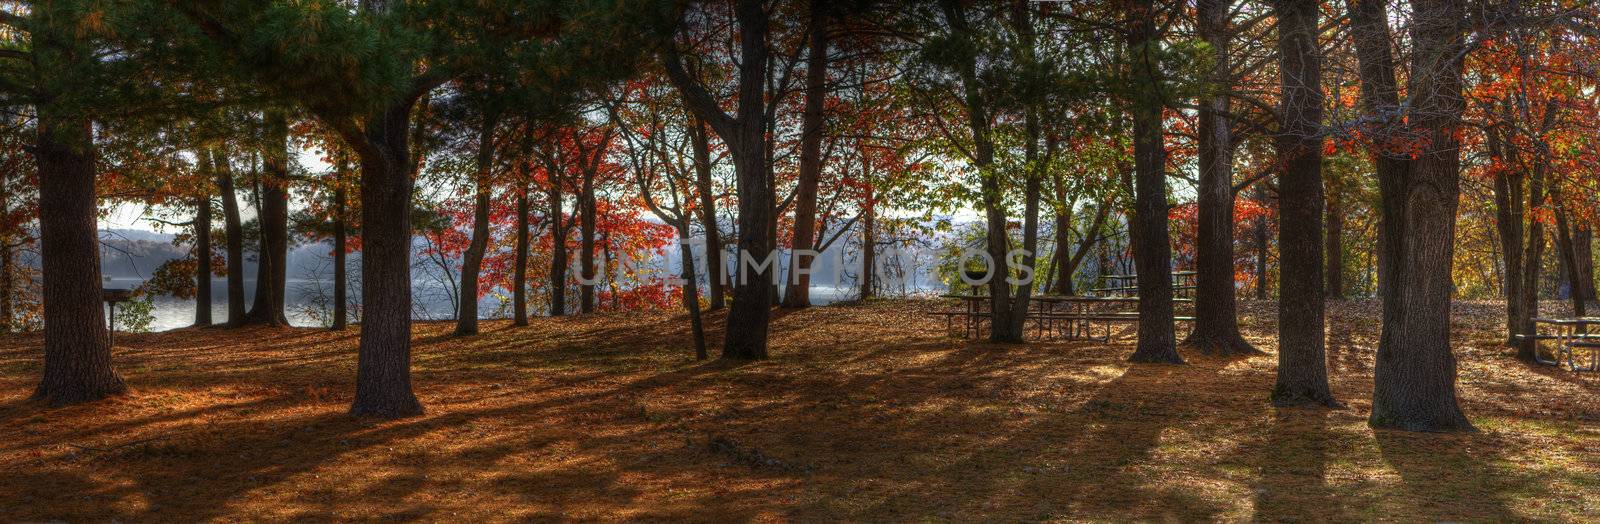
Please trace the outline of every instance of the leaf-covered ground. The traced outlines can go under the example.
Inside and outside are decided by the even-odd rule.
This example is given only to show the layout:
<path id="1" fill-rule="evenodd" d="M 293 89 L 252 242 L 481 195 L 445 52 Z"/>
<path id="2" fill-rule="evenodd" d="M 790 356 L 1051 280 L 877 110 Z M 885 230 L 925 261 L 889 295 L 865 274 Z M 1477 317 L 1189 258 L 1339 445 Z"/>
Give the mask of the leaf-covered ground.
<path id="1" fill-rule="evenodd" d="M 126 397 L 54 410 L 26 400 L 40 367 L 38 336 L 12 336 L 0 341 L 0 521 L 111 520 L 161 521 L 359 518 L 594 520 L 1006 521 L 1062 519 L 1600 521 L 1600 377 L 1518 364 L 1496 343 L 1497 304 L 1459 304 L 1455 334 L 1463 406 L 1482 432 L 1463 436 L 1375 432 L 1366 427 L 1377 320 L 1372 302 L 1331 306 L 1330 361 L 1335 393 L 1350 406 L 1336 411 L 1273 409 L 1266 401 L 1276 362 L 1272 355 L 1229 361 L 1189 355 L 1189 366 L 1128 365 L 1132 340 L 994 345 L 949 338 L 926 312 L 944 305 L 928 302 L 890 302 L 779 313 L 774 325 L 772 360 L 741 365 L 692 361 L 683 316 L 662 313 L 608 314 L 586 318 L 536 319 L 527 329 L 491 322 L 478 338 L 451 338 L 446 323 L 417 326 L 414 379 L 427 416 L 392 422 L 351 419 L 344 414 L 353 388 L 356 334 L 300 329 L 194 330 L 119 336 L 116 363 L 133 390 Z M 1271 304 L 1247 304 L 1246 329 L 1252 341 L 1271 353 L 1274 331 Z"/>

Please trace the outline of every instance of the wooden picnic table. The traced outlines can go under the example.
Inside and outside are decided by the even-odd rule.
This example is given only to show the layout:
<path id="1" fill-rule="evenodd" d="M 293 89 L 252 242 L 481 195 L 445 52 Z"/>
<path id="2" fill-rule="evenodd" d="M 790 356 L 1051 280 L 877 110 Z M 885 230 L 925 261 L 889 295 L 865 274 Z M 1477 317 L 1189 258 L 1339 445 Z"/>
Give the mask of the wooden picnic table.
<path id="1" fill-rule="evenodd" d="M 1068 338 L 1094 338 L 1092 334 L 1095 323 L 1105 324 L 1107 331 L 1102 340 L 1109 339 L 1112 324 L 1138 321 L 1138 311 L 1128 310 L 1128 306 L 1137 305 L 1138 299 L 1133 297 L 1068 296 L 1058 295 L 1040 295 L 1031 297 L 1026 319 L 1033 321 L 1041 337 L 1054 332 L 1062 332 Z M 965 306 L 960 310 L 933 313 L 946 317 L 948 330 L 953 331 L 955 317 L 964 319 L 964 336 L 981 337 L 983 325 L 992 315 L 987 306 L 992 297 L 988 295 L 945 294 L 942 298 L 961 300 Z M 1174 317 L 1175 322 L 1193 322 L 1193 317 Z M 1193 302 L 1189 299 L 1174 299 L 1183 302 Z"/>
<path id="2" fill-rule="evenodd" d="M 1600 334 L 1590 333 L 1590 326 L 1600 326 L 1600 317 L 1551 318 L 1545 317 L 1536 317 L 1531 320 L 1535 325 L 1534 334 L 1519 334 L 1515 338 L 1532 341 L 1536 345 L 1534 349 L 1534 359 L 1541 364 L 1560 366 L 1564 363 L 1573 371 L 1594 371 L 1600 368 Z M 1541 340 L 1553 340 L 1556 344 L 1556 353 L 1553 359 L 1545 359 L 1540 353 L 1536 344 Z M 1579 366 L 1580 360 L 1575 349 L 1586 349 L 1589 353 L 1588 364 Z M 1540 335 L 1538 325 L 1551 325 L 1553 333 Z"/>

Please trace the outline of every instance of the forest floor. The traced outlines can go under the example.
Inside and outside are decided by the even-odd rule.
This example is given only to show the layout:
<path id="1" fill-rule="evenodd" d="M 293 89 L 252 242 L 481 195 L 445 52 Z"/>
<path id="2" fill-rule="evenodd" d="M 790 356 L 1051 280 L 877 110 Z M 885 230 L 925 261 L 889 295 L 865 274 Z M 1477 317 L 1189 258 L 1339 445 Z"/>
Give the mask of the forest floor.
<path id="1" fill-rule="evenodd" d="M 947 304 L 912 300 L 779 311 L 773 325 L 771 360 L 753 363 L 695 362 L 681 313 L 629 313 L 535 320 L 526 328 L 490 322 L 481 336 L 452 339 L 448 323 L 417 325 L 413 379 L 427 415 L 400 421 L 354 420 L 345 414 L 353 389 L 357 333 L 304 329 L 184 330 L 117 337 L 116 364 L 132 389 L 125 396 L 87 405 L 52 409 L 27 399 L 40 368 L 37 334 L 0 339 L 0 521 L 139 521 L 350 519 L 837 521 L 1201 520 L 1600 521 L 1600 376 L 1518 364 L 1500 343 L 1498 304 L 1460 303 L 1454 331 L 1462 405 L 1480 433 L 1443 435 L 1377 431 L 1367 428 L 1377 316 L 1374 302 L 1331 304 L 1329 358 L 1334 390 L 1347 409 L 1274 409 L 1266 400 L 1274 379 L 1274 310 L 1270 303 L 1245 303 L 1246 335 L 1269 355 L 1229 361 L 1185 353 L 1189 365 L 1129 365 L 1132 340 L 998 345 L 950 338 L 928 312 Z"/>

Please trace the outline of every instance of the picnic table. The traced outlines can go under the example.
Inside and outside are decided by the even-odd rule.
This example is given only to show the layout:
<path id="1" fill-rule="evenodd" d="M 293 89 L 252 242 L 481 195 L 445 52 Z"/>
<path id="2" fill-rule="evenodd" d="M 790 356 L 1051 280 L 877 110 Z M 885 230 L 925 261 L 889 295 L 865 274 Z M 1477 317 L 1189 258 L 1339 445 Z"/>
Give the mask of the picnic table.
<path id="1" fill-rule="evenodd" d="M 1041 337 L 1057 334 L 1069 339 L 1088 339 L 1109 340 L 1113 325 L 1138 321 L 1139 313 L 1131 308 L 1137 304 L 1138 298 L 1128 297 L 1041 295 L 1030 297 L 1026 320 L 1033 322 L 1037 333 Z M 985 295 L 948 294 L 941 297 L 963 301 L 963 306 L 958 310 L 931 313 L 946 318 L 946 331 L 953 331 L 957 318 L 963 321 L 963 336 L 975 338 L 982 336 L 983 328 L 992 316 L 988 306 L 991 296 Z M 1105 336 L 1095 337 L 1094 332 L 1097 324 L 1105 327 Z M 1193 317 L 1182 316 L 1173 318 L 1178 322 L 1193 322 Z M 1189 299 L 1174 299 L 1180 302 L 1193 302 Z"/>
<path id="2" fill-rule="evenodd" d="M 1534 349 L 1534 357 L 1537 362 L 1548 365 L 1560 366 L 1564 364 L 1573 371 L 1591 371 L 1600 370 L 1600 333 L 1592 333 L 1591 326 L 1600 326 L 1600 317 L 1555 318 L 1537 317 L 1531 320 L 1535 324 L 1534 334 L 1520 334 L 1513 337 L 1520 340 L 1532 340 L 1535 345 L 1542 340 L 1550 340 L 1556 343 L 1555 353 L 1551 359 L 1544 358 L 1536 345 Z M 1581 350 L 1587 352 L 1587 358 L 1580 358 L 1578 354 Z M 1540 325 L 1551 327 L 1547 331 L 1541 334 Z"/>

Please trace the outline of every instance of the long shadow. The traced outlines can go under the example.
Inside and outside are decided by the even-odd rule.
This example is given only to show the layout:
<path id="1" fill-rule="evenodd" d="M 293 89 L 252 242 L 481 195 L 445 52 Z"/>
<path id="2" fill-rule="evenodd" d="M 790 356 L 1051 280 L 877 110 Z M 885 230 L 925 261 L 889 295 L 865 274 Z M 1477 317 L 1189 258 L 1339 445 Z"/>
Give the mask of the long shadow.
<path id="1" fill-rule="evenodd" d="M 1512 475 L 1509 468 L 1494 468 L 1491 463 L 1494 457 L 1482 455 L 1472 449 L 1486 450 L 1498 447 L 1484 442 L 1494 437 L 1481 434 L 1459 435 L 1415 434 L 1378 429 L 1375 434 L 1383 459 L 1399 473 L 1411 504 L 1436 521 L 1465 521 L 1506 522 L 1526 519 L 1510 510 L 1505 499 L 1506 492 L 1514 490 L 1539 490 L 1538 486 L 1529 486 L 1533 480 Z"/>
<path id="2" fill-rule="evenodd" d="M 1338 521 L 1349 520 L 1344 509 L 1348 503 L 1333 493 L 1326 481 L 1330 451 L 1328 411 L 1314 408 L 1286 408 L 1277 410 L 1263 446 L 1257 453 L 1261 457 L 1260 474 L 1253 487 L 1255 498 L 1254 522 Z"/>

